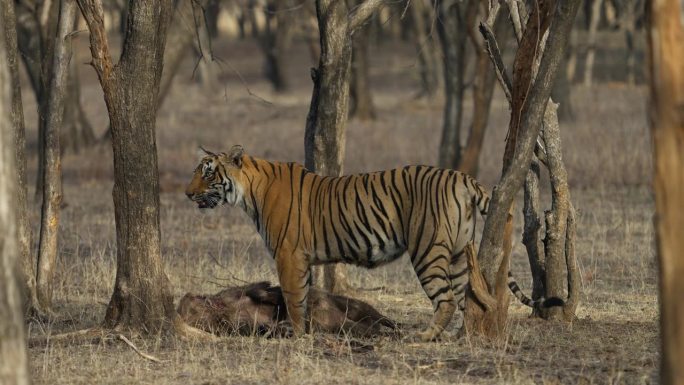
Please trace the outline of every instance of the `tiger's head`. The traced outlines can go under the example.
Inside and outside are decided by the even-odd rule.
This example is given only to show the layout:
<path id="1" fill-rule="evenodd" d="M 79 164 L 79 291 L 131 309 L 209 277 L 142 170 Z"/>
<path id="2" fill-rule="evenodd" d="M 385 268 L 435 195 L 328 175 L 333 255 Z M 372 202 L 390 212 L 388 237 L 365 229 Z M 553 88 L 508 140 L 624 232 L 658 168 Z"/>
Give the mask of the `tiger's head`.
<path id="1" fill-rule="evenodd" d="M 186 194 L 190 200 L 197 203 L 199 208 L 214 208 L 220 203 L 227 203 L 233 206 L 244 204 L 243 194 L 245 183 L 245 176 L 242 169 L 243 164 L 242 160 L 244 153 L 242 146 L 237 145 L 232 147 L 228 154 L 222 152 L 217 154 L 206 150 L 202 148 L 200 153 L 201 159 L 194 172 L 193 177 L 186 189 Z"/>

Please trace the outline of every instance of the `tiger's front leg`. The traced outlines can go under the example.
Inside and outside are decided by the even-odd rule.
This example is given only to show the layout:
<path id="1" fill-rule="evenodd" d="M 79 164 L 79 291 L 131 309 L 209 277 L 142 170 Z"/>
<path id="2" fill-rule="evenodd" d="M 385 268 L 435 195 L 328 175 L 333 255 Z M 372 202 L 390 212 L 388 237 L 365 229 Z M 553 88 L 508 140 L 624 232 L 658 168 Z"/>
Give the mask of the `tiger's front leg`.
<path id="1" fill-rule="evenodd" d="M 306 333 L 307 319 L 307 298 L 310 282 L 310 267 L 307 258 L 300 252 L 288 252 L 280 251 L 276 256 L 276 264 L 280 283 L 283 293 L 290 321 L 296 336 L 300 336 Z"/>

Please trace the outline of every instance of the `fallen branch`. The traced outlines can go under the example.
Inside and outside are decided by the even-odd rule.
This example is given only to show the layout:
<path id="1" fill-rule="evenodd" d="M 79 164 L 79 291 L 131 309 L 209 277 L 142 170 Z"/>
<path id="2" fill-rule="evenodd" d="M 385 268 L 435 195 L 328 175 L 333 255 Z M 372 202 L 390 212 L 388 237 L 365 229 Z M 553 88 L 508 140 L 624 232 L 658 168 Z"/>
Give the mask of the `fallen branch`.
<path id="1" fill-rule="evenodd" d="M 155 357 L 151 355 L 144 353 L 137 348 L 133 343 L 122 334 L 117 334 L 117 338 L 121 340 L 134 350 L 137 354 L 146 359 L 157 363 L 162 363 L 162 361 Z"/>

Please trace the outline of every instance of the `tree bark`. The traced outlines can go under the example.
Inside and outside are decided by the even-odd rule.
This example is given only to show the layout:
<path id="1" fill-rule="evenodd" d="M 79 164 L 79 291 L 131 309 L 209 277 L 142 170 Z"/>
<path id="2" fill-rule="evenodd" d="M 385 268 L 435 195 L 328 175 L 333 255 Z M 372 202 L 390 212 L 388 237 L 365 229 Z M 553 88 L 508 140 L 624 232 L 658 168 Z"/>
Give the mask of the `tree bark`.
<path id="1" fill-rule="evenodd" d="M 461 161 L 461 130 L 463 106 L 466 43 L 468 39 L 466 17 L 466 9 L 473 0 L 462 2 L 454 0 L 441 0 L 436 4 L 439 21 L 438 26 L 438 32 L 443 52 L 443 65 L 446 101 L 444 107 L 443 124 L 438 163 L 440 167 L 454 169 L 458 167 Z"/>
<path id="2" fill-rule="evenodd" d="M 0 180 L 4 181 L 0 185 L 0 380 L 1 384 L 29 384 L 28 364 L 20 289 L 18 279 L 20 251 L 19 227 L 20 223 L 16 208 L 19 203 L 17 197 L 20 193 L 19 176 L 17 172 L 15 143 L 16 137 L 15 85 L 9 61 L 4 59 L 10 55 L 9 50 L 13 48 L 6 43 L 11 39 L 4 35 L 8 25 L 3 23 L 4 27 L 0 28 L 0 88 Z M 2 16 L 7 16 L 7 4 L 2 4 Z M 13 55 L 15 63 L 16 68 L 16 55 Z"/>
<path id="3" fill-rule="evenodd" d="M 43 192 L 42 197 L 41 221 L 37 276 L 37 291 L 38 299 L 42 307 L 46 309 L 52 309 L 54 272 L 58 251 L 59 212 L 62 199 L 60 145 L 60 134 L 64 112 L 64 100 L 66 92 L 71 56 L 71 39 L 70 34 L 73 29 L 73 20 L 75 15 L 76 7 L 74 0 L 61 0 L 57 33 L 55 37 L 53 60 L 51 67 L 50 82 L 47 92 L 47 100 L 43 143 L 45 147 Z"/>
<path id="4" fill-rule="evenodd" d="M 532 9 L 526 25 L 514 63 L 511 117 L 504 155 L 501 181 L 494 188 L 478 256 L 491 296 L 499 298 L 498 287 L 504 287 L 503 297 L 508 296 L 505 288 L 505 275 L 500 272 L 508 269 L 505 259 L 505 251 L 503 243 L 506 225 L 514 197 L 521 187 L 530 164 L 547 102 L 549 98 L 555 75 L 567 44 L 568 38 L 580 1 L 541 1 Z M 499 322 L 492 322 L 478 314 L 466 313 L 469 322 L 487 321 L 489 325 L 483 326 L 483 333 L 494 340 L 503 336 L 507 310 L 506 301 L 499 301 L 499 306 L 491 312 L 490 318 Z M 537 74 L 533 76 L 535 63 L 538 59 L 535 54 L 541 50 L 539 37 L 543 35 L 550 24 L 550 29 Z"/>
<path id="5" fill-rule="evenodd" d="M 584 86 L 591 86 L 593 79 L 593 66 L 595 58 L 596 42 L 596 35 L 601 17 L 601 8 L 604 0 L 593 0 L 592 4 L 591 11 L 587 41 L 588 47 L 587 54 L 585 59 L 584 74 Z"/>
<path id="6" fill-rule="evenodd" d="M 353 12 L 349 12 L 346 1 L 326 0 L 317 0 L 316 5 L 321 51 L 317 69 L 312 69 L 313 90 L 309 113 L 307 117 L 304 142 L 305 150 L 305 167 L 321 175 L 328 176 L 338 176 L 342 174 L 342 162 L 344 158 L 345 142 L 345 132 L 348 115 L 350 66 L 351 68 L 352 33 L 364 24 L 383 2 L 382 0 L 366 0 L 355 8 Z M 346 266 L 339 264 L 325 266 L 326 287 L 331 291 L 340 293 L 347 290 Z M 317 271 L 313 277 L 322 275 Z"/>
<path id="7" fill-rule="evenodd" d="M 130 1 L 124 47 L 118 63 L 113 67 L 104 27 L 102 7 L 100 0 L 77 0 L 90 30 L 91 52 L 94 66 L 103 89 L 111 124 L 115 179 L 113 193 L 117 240 L 117 270 L 114 292 L 107 308 L 104 325 L 113 328 L 129 328 L 150 333 L 173 330 L 179 319 L 175 310 L 167 276 L 164 272 L 161 257 L 159 217 L 159 188 L 155 130 L 156 112 L 167 28 L 173 8 L 170 0 Z"/>
<path id="8" fill-rule="evenodd" d="M 681 209 L 684 205 L 684 108 L 684 47 L 682 43 L 684 39 L 684 10 L 679 0 L 658 0 L 649 2 L 648 17 L 649 64 L 651 103 L 650 107 L 651 129 L 654 146 L 654 157 L 655 173 L 653 181 L 656 207 L 655 225 L 657 237 L 657 252 L 659 264 L 661 351 L 661 380 L 664 385 L 684 384 L 684 328 L 684 281 L 681 277 L 684 273 L 684 239 L 681 235 L 681 230 L 684 226 L 684 214 Z"/>

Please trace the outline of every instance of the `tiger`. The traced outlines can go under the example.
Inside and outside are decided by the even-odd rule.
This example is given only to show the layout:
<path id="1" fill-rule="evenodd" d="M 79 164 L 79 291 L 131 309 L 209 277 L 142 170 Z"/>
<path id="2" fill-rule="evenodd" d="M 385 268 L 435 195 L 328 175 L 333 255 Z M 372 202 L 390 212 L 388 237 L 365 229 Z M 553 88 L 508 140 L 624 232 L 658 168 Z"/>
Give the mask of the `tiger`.
<path id="1" fill-rule="evenodd" d="M 436 340 L 449 324 L 457 308 L 462 315 L 469 278 L 465 246 L 474 241 L 476 211 L 485 216 L 491 199 L 485 188 L 471 176 L 455 170 L 417 165 L 382 171 L 336 177 L 318 175 L 297 163 L 273 162 L 247 155 L 239 144 L 228 152 L 214 153 L 201 148 L 201 159 L 184 193 L 201 209 L 213 209 L 222 203 L 241 208 L 252 220 L 275 261 L 291 325 L 298 337 L 307 332 L 307 296 L 311 282 L 311 266 L 332 263 L 348 263 L 371 269 L 392 262 L 407 252 L 422 287 L 432 303 L 433 313 L 429 326 L 416 336 L 423 341 Z M 555 305 L 543 299 L 531 300 L 523 294 L 513 278 L 509 274 L 508 287 L 522 303 L 533 308 Z"/>

